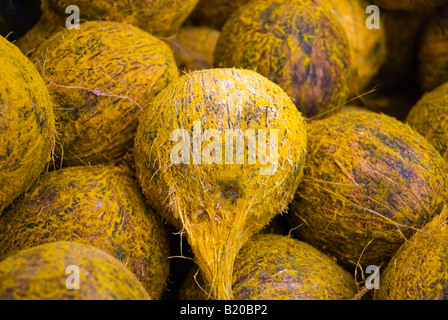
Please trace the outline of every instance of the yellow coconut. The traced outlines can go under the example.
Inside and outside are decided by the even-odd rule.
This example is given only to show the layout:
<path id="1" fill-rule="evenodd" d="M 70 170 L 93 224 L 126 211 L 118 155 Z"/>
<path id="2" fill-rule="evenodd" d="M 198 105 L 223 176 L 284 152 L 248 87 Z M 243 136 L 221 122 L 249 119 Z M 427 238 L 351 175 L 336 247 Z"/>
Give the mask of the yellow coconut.
<path id="1" fill-rule="evenodd" d="M 440 152 L 444 159 L 448 161 L 448 82 L 434 90 L 425 94 L 413 107 L 406 118 L 407 123 L 422 135 Z"/>
<path id="2" fill-rule="evenodd" d="M 55 241 L 76 241 L 97 247 L 109 253 L 121 261 L 137 276 L 152 298 L 159 299 L 166 284 L 169 272 L 168 251 L 168 239 L 160 217 L 147 207 L 144 198 L 139 189 L 137 182 L 128 169 L 111 166 L 86 166 L 61 169 L 42 175 L 37 183 L 5 213 L 0 219 L 0 260 L 14 254 L 20 250 Z"/>
<path id="3" fill-rule="evenodd" d="M 286 93 L 292 97 L 298 109 L 309 117 L 328 112 L 342 105 L 346 100 L 350 89 L 351 71 L 351 59 L 347 37 L 339 22 L 318 2 L 310 0 L 255 0 L 241 7 L 226 23 L 221 33 L 215 52 L 215 67 L 238 67 L 255 70 L 280 86 Z"/>
<path id="4" fill-rule="evenodd" d="M 368 86 L 386 59 L 386 35 L 384 25 L 380 17 L 380 29 L 368 29 L 366 26 L 366 9 L 370 4 L 364 0 L 331 0 L 329 1 L 321 1 L 322 5 L 326 7 L 333 14 L 346 32 L 349 42 L 351 57 L 352 78 L 349 96 L 356 96 L 369 89 Z"/>
<path id="5" fill-rule="evenodd" d="M 151 298 L 138 280 L 121 262 L 105 252 L 92 246 L 71 242 L 54 242 L 23 250 L 0 262 L 0 300 L 147 300 Z"/>
<path id="6" fill-rule="evenodd" d="M 0 36 L 0 213 L 17 197 L 27 189 L 40 174 L 50 160 L 52 149 L 54 145 L 55 123 L 53 111 L 49 93 L 39 73 L 31 62 L 21 53 L 19 49 Z"/>
<path id="7" fill-rule="evenodd" d="M 136 1 L 122 0 L 107 1 L 107 0 L 92 1 L 88 0 L 43 0 L 47 5 L 48 9 L 54 11 L 60 16 L 68 17 L 65 10 L 69 6 L 74 5 L 78 7 L 82 19 L 89 20 L 106 20 L 120 22 L 125 22 L 136 26 L 158 37 L 170 37 L 175 36 L 182 24 L 192 11 L 198 2 L 198 0 L 140 0 Z"/>
<path id="8" fill-rule="evenodd" d="M 235 261 L 233 279 L 234 298 L 241 300 L 342 300 L 351 299 L 355 296 L 356 288 L 354 277 L 341 267 L 331 258 L 304 242 L 285 236 L 269 234 L 271 235 L 257 235 L 251 238 L 239 252 Z M 179 292 L 179 299 L 196 300 L 207 300 L 207 285 L 203 283 L 201 276 L 194 267 Z"/>
<path id="9" fill-rule="evenodd" d="M 135 158 L 137 174 L 148 200 L 170 222 L 185 233 L 204 276 L 211 285 L 211 295 L 218 299 L 228 299 L 232 297 L 231 282 L 232 269 L 235 255 L 248 238 L 258 231 L 276 215 L 286 209 L 301 179 L 305 156 L 306 132 L 303 118 L 287 95 L 276 85 L 254 71 L 233 69 L 209 69 L 185 75 L 160 93 L 153 101 L 142 117 L 137 134 L 135 149 Z"/>
<path id="10" fill-rule="evenodd" d="M 179 75 L 172 52 L 167 44 L 140 29 L 128 24 L 111 22 L 98 22 L 94 21 L 81 24 L 80 29 L 65 30 L 58 33 L 35 53 L 46 79 L 53 100 L 57 127 L 59 138 L 56 148 L 59 163 L 64 166 L 106 163 L 125 154 L 132 145 L 139 116 L 153 97 Z"/>
<path id="11" fill-rule="evenodd" d="M 211 28 L 201 26 L 203 27 L 185 27 L 181 28 L 178 35 L 173 39 L 169 41 L 169 42 L 174 54 L 176 62 L 180 70 L 188 72 L 203 69 L 208 69 L 213 67 L 214 52 L 220 33 L 218 30 Z"/>
<path id="12" fill-rule="evenodd" d="M 323 120 L 311 122 L 307 128 L 309 140 L 307 162 L 305 167 L 303 181 L 298 188 L 296 197 L 292 203 L 288 216 L 300 238 L 320 249 L 337 257 L 341 264 L 353 267 L 359 263 L 364 267 L 370 265 L 383 266 L 402 244 L 440 212 L 448 198 L 448 165 L 433 146 L 417 132 L 405 124 L 389 116 L 371 112 L 352 112 L 336 114 Z"/>
<path id="13" fill-rule="evenodd" d="M 406 242 L 397 252 L 387 266 L 386 270 L 381 275 L 381 282 L 380 289 L 375 292 L 374 299 L 379 300 L 448 300 L 448 224 L 447 226 L 448 212 L 446 207 L 442 212 Z"/>

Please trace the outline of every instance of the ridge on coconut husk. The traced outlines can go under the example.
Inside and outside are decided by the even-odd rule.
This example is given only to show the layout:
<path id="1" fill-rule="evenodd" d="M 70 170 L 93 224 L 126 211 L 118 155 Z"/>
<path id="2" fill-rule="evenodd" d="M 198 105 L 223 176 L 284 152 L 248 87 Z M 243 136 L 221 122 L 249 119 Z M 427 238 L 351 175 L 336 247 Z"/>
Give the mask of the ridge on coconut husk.
<path id="1" fill-rule="evenodd" d="M 286 236 L 271 234 L 260 234 L 252 237 L 242 248 L 236 257 L 232 279 L 234 295 L 237 300 L 343 300 L 352 299 L 356 292 L 356 285 L 353 277 L 332 259 L 306 243 Z M 196 268 L 193 268 L 183 284 L 179 294 L 179 300 L 208 300 L 207 288 Z"/>
<path id="2" fill-rule="evenodd" d="M 226 23 L 221 32 L 215 52 L 214 67 L 235 67 L 255 70 L 281 87 L 293 100 L 297 107 L 305 116 L 310 117 L 322 114 L 328 115 L 332 111 L 346 103 L 351 83 L 351 60 L 348 41 L 346 33 L 340 24 L 324 6 L 315 1 L 309 0 L 256 0 L 248 3 L 240 8 Z"/>
<path id="3" fill-rule="evenodd" d="M 367 29 L 366 24 L 365 12 L 369 4 L 366 0 L 329 0 L 320 2 L 327 10 L 333 14 L 335 18 L 341 25 L 345 31 L 348 38 L 351 56 L 351 64 L 352 76 L 349 97 L 353 97 L 363 93 L 371 83 L 373 78 L 378 72 L 380 68 L 386 60 L 387 51 L 386 48 L 386 34 L 382 19 L 380 17 L 380 29 Z"/>
<path id="4" fill-rule="evenodd" d="M 448 161 L 448 82 L 425 94 L 423 96 L 410 111 L 406 119 L 406 122 L 428 140 L 441 154 L 446 161 Z"/>
<path id="5" fill-rule="evenodd" d="M 168 238 L 160 217 L 147 207 L 144 197 L 132 172 L 126 169 L 112 166 L 86 166 L 65 168 L 41 175 L 39 179 L 27 193 L 16 201 L 0 218 L 0 260 L 12 255 L 21 250 L 54 241 L 75 241 L 91 245 L 107 252 L 125 264 L 136 275 L 153 299 L 159 299 L 166 284 L 169 271 L 168 250 Z"/>
<path id="6" fill-rule="evenodd" d="M 56 34 L 36 51 L 34 56 L 45 79 L 54 103 L 58 141 L 56 145 L 57 165 L 66 166 L 107 163 L 121 157 L 131 148 L 140 115 L 142 111 L 157 93 L 167 86 L 171 81 L 178 78 L 179 74 L 172 52 L 167 44 L 146 32 L 129 24 L 110 22 L 91 21 L 81 24 L 79 30 L 65 30 Z"/>
<path id="7" fill-rule="evenodd" d="M 0 36 L 0 167 L 0 214 L 16 198 L 25 191 L 42 172 L 50 160 L 55 141 L 55 122 L 50 95 L 39 73 L 31 62 L 24 56 L 20 50 L 4 38 Z"/>
<path id="8" fill-rule="evenodd" d="M 379 266 L 387 262 L 399 247 L 416 232 L 440 212 L 448 197 L 448 164 L 428 141 L 407 125 L 389 116 L 372 112 L 352 112 L 340 113 L 323 120 L 311 122 L 308 126 L 308 153 L 303 180 L 298 189 L 294 200 L 291 204 L 288 216 L 299 238 L 326 252 L 335 256 L 342 265 L 349 267 L 374 265 Z"/>
<path id="9" fill-rule="evenodd" d="M 186 19 L 195 7 L 199 0 L 140 0 L 136 1 L 122 0 L 106 1 L 108 0 L 98 0 L 94 1 L 88 0 L 42 0 L 48 10 L 51 10 L 60 16 L 67 17 L 66 12 L 66 8 L 71 5 L 78 6 L 82 19 L 89 20 L 102 20 L 128 23 L 140 28 L 158 37 L 164 37 L 166 38 L 175 36 L 181 26 Z"/>
<path id="10" fill-rule="evenodd" d="M 52 242 L 20 251 L 0 262 L 0 300 L 150 300 L 151 298 L 133 273 L 128 270 L 121 262 L 102 250 L 91 246 L 73 242 Z M 75 275 L 76 269 L 79 273 L 78 284 Z M 69 279 L 71 274 L 74 280 Z M 73 289 L 68 288 L 73 285 Z"/>
<path id="11" fill-rule="evenodd" d="M 289 97 L 276 85 L 254 71 L 233 69 L 210 69 L 189 73 L 167 87 L 153 101 L 142 117 L 135 142 L 135 157 L 137 176 L 150 204 L 155 208 L 172 224 L 185 234 L 204 276 L 210 285 L 210 295 L 217 299 L 232 299 L 231 278 L 235 255 L 248 238 L 257 232 L 275 216 L 287 208 L 301 179 L 305 159 L 306 135 L 304 120 Z"/>
<path id="12" fill-rule="evenodd" d="M 415 234 L 405 243 L 400 248 L 391 260 L 384 271 L 381 275 L 381 285 L 379 290 L 375 290 L 374 300 L 448 300 L 448 227 L 447 223 L 448 215 L 448 211 L 445 207 L 442 212 L 424 227 L 421 232 Z"/>

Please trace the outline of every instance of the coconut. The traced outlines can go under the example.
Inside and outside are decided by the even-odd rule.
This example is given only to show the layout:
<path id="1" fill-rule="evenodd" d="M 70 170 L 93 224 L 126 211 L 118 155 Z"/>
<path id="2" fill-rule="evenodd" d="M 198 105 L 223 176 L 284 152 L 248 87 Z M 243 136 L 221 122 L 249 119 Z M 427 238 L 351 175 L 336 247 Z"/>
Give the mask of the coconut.
<path id="1" fill-rule="evenodd" d="M 448 3 L 448 0 L 372 0 L 371 2 L 377 5 L 382 9 L 391 10 L 431 10 L 435 9 L 439 6 Z"/>
<path id="2" fill-rule="evenodd" d="M 54 242 L 23 250 L 0 262 L 0 300 L 147 300 L 151 298 L 136 277 L 121 262 L 105 252 L 97 248 L 91 246 L 73 242 Z"/>
<path id="3" fill-rule="evenodd" d="M 170 37 L 175 36 L 180 27 L 192 11 L 198 2 L 198 0 L 141 0 L 137 1 L 121 0 L 110 1 L 104 0 L 97 1 L 85 0 L 43 0 L 47 5 L 49 9 L 57 13 L 59 16 L 68 17 L 65 11 L 68 6 L 75 5 L 79 8 L 82 19 L 91 20 L 106 20 L 120 22 L 125 22 L 136 26 L 158 37 Z"/>
<path id="4" fill-rule="evenodd" d="M 330 1 L 322 1 L 321 4 L 327 8 L 335 17 L 344 29 L 347 34 L 350 48 L 351 58 L 352 79 L 349 96 L 356 96 L 364 92 L 386 59 L 386 34 L 381 20 L 380 23 L 380 29 L 370 29 L 366 28 L 366 23 L 365 12 L 369 4 L 366 0 L 332 0 Z"/>
<path id="5" fill-rule="evenodd" d="M 314 1 L 308 0 L 295 0 L 291 1 L 281 0 L 259 0 L 252 1 L 240 8 L 224 26 L 215 51 L 215 66 L 222 67 L 241 67 L 255 70 L 280 86 L 288 95 L 292 97 L 298 109 L 309 117 L 329 111 L 342 105 L 346 100 L 349 92 L 351 75 L 349 46 L 346 34 L 341 26 L 323 6 Z"/>
<path id="6" fill-rule="evenodd" d="M 419 78 L 422 91 L 430 91 L 442 84 L 448 81 L 448 6 L 446 6 L 433 15 L 425 25 L 418 53 L 419 63 Z"/>
<path id="7" fill-rule="evenodd" d="M 235 261 L 233 279 L 233 289 L 235 298 L 241 300 L 341 300 L 354 298 L 356 291 L 356 285 L 353 277 L 333 260 L 307 243 L 285 236 L 271 234 L 269 235 L 257 235 L 251 238 L 239 252 Z M 207 286 L 199 283 L 195 278 L 199 278 L 196 273 L 188 276 L 179 294 L 180 299 L 195 300 L 202 300 L 207 299 L 206 290 Z"/>
<path id="8" fill-rule="evenodd" d="M 231 299 L 231 275 L 235 255 L 248 238 L 258 231 L 276 215 L 286 209 L 301 179 L 305 156 L 306 132 L 303 118 L 287 95 L 276 85 L 254 71 L 233 69 L 209 69 L 185 75 L 160 93 L 153 101 L 142 117 L 135 142 L 135 158 L 137 175 L 149 202 L 171 223 L 185 233 L 204 276 L 211 285 L 211 295 L 218 299 Z"/>
<path id="9" fill-rule="evenodd" d="M 35 55 L 40 61 L 44 73 L 49 82 L 48 86 L 54 102 L 57 130 L 60 135 L 56 148 L 59 162 L 64 166 L 106 163 L 125 154 L 132 145 L 138 123 L 138 117 L 153 97 L 179 75 L 172 51 L 166 43 L 131 25 L 121 23 L 92 21 L 81 24 L 80 29 L 66 30 L 58 33 L 45 45 L 40 46 Z"/>
<path id="10" fill-rule="evenodd" d="M 203 26 L 201 27 L 185 27 L 181 28 L 178 35 L 173 39 L 169 41 L 170 45 L 172 49 L 178 66 L 181 71 L 193 71 L 203 69 L 210 69 L 213 65 L 213 59 L 215 47 L 220 34 L 218 30 Z"/>
<path id="11" fill-rule="evenodd" d="M 94 246 L 109 253 L 122 262 L 137 276 L 152 298 L 159 299 L 165 286 L 169 272 L 168 251 L 168 239 L 162 222 L 158 215 L 148 208 L 138 186 L 137 182 L 130 172 L 124 168 L 109 166 L 95 166 L 91 167 L 72 167 L 58 170 L 42 175 L 37 183 L 5 213 L 0 219 L 0 260 L 12 255 L 20 250 L 55 241 L 76 241 Z"/>
<path id="12" fill-rule="evenodd" d="M 198 4 L 193 11 L 188 19 L 195 25 L 203 25 L 207 26 L 221 30 L 225 23 L 231 16 L 234 13 L 243 5 L 251 0 L 199 0 Z"/>
<path id="13" fill-rule="evenodd" d="M 397 252 L 387 266 L 386 270 L 381 275 L 381 285 L 379 290 L 375 292 L 374 299 L 381 300 L 446 300 L 448 297 L 448 228 L 447 222 L 448 216 L 448 212 L 445 207 L 444 210 L 430 222 L 419 232 L 413 235 Z"/>
<path id="14" fill-rule="evenodd" d="M 297 190 L 296 199 L 291 203 L 289 218 L 299 237 L 319 249 L 335 256 L 340 263 L 348 267 L 374 265 L 378 266 L 387 262 L 399 247 L 417 230 L 422 227 L 440 212 L 448 196 L 448 165 L 433 146 L 417 132 L 405 124 L 391 117 L 371 112 L 352 112 L 336 114 L 327 119 L 313 122 L 307 127 L 309 135 L 308 154 L 303 181 Z"/>
<path id="15" fill-rule="evenodd" d="M 13 45 L 4 38 L 0 36 L 0 166 L 0 213 L 17 197 L 25 191 L 44 169 L 51 157 L 51 153 L 54 143 L 55 123 L 50 96 L 44 82 L 32 63 Z"/>
<path id="16" fill-rule="evenodd" d="M 448 161 L 448 82 L 434 90 L 425 94 L 411 110 L 406 119 L 407 123 L 422 135 L 440 152 L 444 159 Z"/>

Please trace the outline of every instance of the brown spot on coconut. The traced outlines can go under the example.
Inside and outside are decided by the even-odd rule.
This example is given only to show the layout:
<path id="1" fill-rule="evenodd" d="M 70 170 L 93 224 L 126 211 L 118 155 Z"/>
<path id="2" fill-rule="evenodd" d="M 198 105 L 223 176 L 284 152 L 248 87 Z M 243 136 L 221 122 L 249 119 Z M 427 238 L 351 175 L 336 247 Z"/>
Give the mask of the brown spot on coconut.
<path id="1" fill-rule="evenodd" d="M 192 11 L 198 2 L 198 0 L 140 0 L 136 1 L 122 0 L 116 0 L 112 1 L 102 0 L 93 1 L 89 0 L 43 0 L 46 7 L 60 16 L 67 18 L 66 8 L 71 5 L 75 5 L 79 8 L 82 20 L 103 20 L 128 23 L 140 28 L 158 37 L 171 37 L 175 36 L 180 27 Z"/>
<path id="2" fill-rule="evenodd" d="M 341 267 L 331 258 L 304 242 L 286 236 L 272 235 L 255 235 L 245 244 L 236 257 L 232 281 L 234 297 L 239 300 L 343 300 L 352 299 L 357 291 L 354 277 Z M 179 298 L 187 300 L 208 300 L 207 292 L 208 286 L 204 284 L 201 275 L 195 267 L 187 277 L 179 293 Z"/>
<path id="3" fill-rule="evenodd" d="M 374 300 L 448 300 L 448 224 L 447 226 L 448 212 L 446 208 L 419 232 L 415 234 L 405 243 L 400 248 L 389 263 L 386 269 L 381 275 L 381 285 L 379 290 L 375 290 Z"/>
<path id="4" fill-rule="evenodd" d="M 440 212 L 448 197 L 448 166 L 446 162 L 429 142 L 407 125 L 391 117 L 371 112 L 351 112 L 337 114 L 323 120 L 312 122 L 308 125 L 308 152 L 303 181 L 298 188 L 295 199 L 290 206 L 289 218 L 293 226 L 299 226 L 295 230 L 300 238 L 318 248 L 337 257 L 339 262 L 345 266 L 352 268 L 359 264 L 363 266 L 385 264 L 400 246 L 417 230 L 422 227 Z"/>
<path id="5" fill-rule="evenodd" d="M 48 87 L 53 99 L 59 140 L 55 147 L 59 163 L 64 166 L 107 163 L 124 155 L 132 145 L 141 112 L 158 92 L 179 76 L 172 51 L 166 43 L 131 25 L 112 22 L 94 22 L 81 23 L 80 29 L 65 30 L 58 33 L 44 45 L 39 48 L 35 55 L 48 83 Z"/>
<path id="6" fill-rule="evenodd" d="M 342 27 L 324 7 L 315 1 L 307 0 L 276 0 L 272 1 L 264 0 L 250 2 L 242 7 L 228 20 L 221 33 L 215 52 L 215 67 L 239 67 L 255 70 L 280 86 L 288 95 L 292 97 L 298 109 L 309 117 L 328 112 L 340 106 L 346 101 L 350 87 L 351 71 L 351 61 L 348 42 L 346 34 Z"/>
<path id="7" fill-rule="evenodd" d="M 203 69 L 208 69 L 212 68 L 213 64 L 214 51 L 220 34 L 218 30 L 201 26 L 203 27 L 184 27 L 180 29 L 179 33 L 175 38 L 168 41 L 173 51 L 179 70 L 188 72 Z"/>
<path id="8" fill-rule="evenodd" d="M 148 294 L 133 273 L 128 270 L 121 262 L 105 252 L 97 248 L 91 246 L 73 242 L 52 242 L 21 251 L 0 262 L 0 300 L 148 300 L 152 298 Z M 76 285 L 76 274 L 79 270 L 79 289 L 68 290 L 67 284 Z M 70 273 L 73 277 L 73 282 L 70 278 Z"/>
<path id="9" fill-rule="evenodd" d="M 185 233 L 198 264 L 211 287 L 211 295 L 219 300 L 232 298 L 231 283 L 232 269 L 235 255 L 248 238 L 257 232 L 276 215 L 286 209 L 301 179 L 305 156 L 306 136 L 304 121 L 289 97 L 276 85 L 254 71 L 233 69 L 210 69 L 185 75 L 160 93 L 145 112 L 138 129 L 135 147 L 135 156 L 137 175 L 149 202 L 172 224 Z"/>
<path id="10" fill-rule="evenodd" d="M 372 3 L 378 5 L 380 9 L 393 10 L 403 11 L 412 10 L 434 10 L 439 6 L 448 3 L 448 0 L 371 0 Z"/>
<path id="11" fill-rule="evenodd" d="M 352 78 L 349 95 L 351 97 L 360 95 L 365 91 L 380 68 L 386 59 L 386 33 L 381 18 L 380 25 L 380 29 L 368 29 L 366 26 L 366 9 L 369 5 L 368 1 L 360 0 L 327 0 L 320 3 L 330 11 L 341 25 L 346 33 L 348 38 L 351 56 L 351 62 Z"/>
<path id="12" fill-rule="evenodd" d="M 424 91 L 430 91 L 448 81 L 448 4 L 447 6 L 438 10 L 425 24 L 423 31 L 422 38 L 420 42 L 418 54 L 419 64 L 419 77 L 421 89 Z"/>
<path id="13" fill-rule="evenodd" d="M 49 93 L 39 73 L 31 62 L 13 45 L 4 38 L 0 36 L 0 167 L 0 213 L 16 198 L 26 190 L 41 173 L 51 158 L 51 152 L 54 145 L 55 122 Z"/>
<path id="14" fill-rule="evenodd" d="M 161 218 L 147 207 L 144 196 L 142 195 L 137 182 L 129 170 L 111 166 L 87 166 L 62 169 L 42 175 L 37 183 L 22 197 L 18 199 L 0 219 L 0 260 L 12 255 L 20 250 L 55 241 L 76 241 L 94 246 L 109 253 L 122 262 L 137 276 L 152 298 L 159 299 L 166 284 L 169 271 L 168 252 L 168 240 Z"/>
<path id="15" fill-rule="evenodd" d="M 407 117 L 406 122 L 423 136 L 440 152 L 444 159 L 448 161 L 448 82 L 434 90 L 425 94 L 410 111 Z"/>
<path id="16" fill-rule="evenodd" d="M 203 25 L 217 29 L 221 30 L 225 23 L 231 16 L 234 13 L 243 5 L 251 0 L 199 0 L 198 4 L 193 11 L 187 21 L 191 22 L 195 25 Z"/>

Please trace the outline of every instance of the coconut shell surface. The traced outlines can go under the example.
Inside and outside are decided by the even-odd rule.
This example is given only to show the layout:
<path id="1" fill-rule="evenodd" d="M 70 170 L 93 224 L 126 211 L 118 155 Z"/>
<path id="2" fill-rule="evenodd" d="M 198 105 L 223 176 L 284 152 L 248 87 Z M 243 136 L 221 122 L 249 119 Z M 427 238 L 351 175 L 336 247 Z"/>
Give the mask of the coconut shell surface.
<path id="1" fill-rule="evenodd" d="M 291 1 L 281 0 L 255 0 L 243 6 L 228 20 L 221 33 L 215 52 L 215 67 L 238 67 L 255 70 L 280 86 L 288 95 L 292 97 L 298 109 L 308 117 L 328 112 L 342 105 L 346 100 L 349 92 L 351 81 L 351 60 L 347 36 L 341 25 L 335 19 L 324 7 L 315 1 L 307 0 L 295 0 Z"/>
<path id="2" fill-rule="evenodd" d="M 375 292 L 374 298 L 378 300 L 448 300 L 448 226 L 447 224 L 448 212 L 445 208 L 440 215 L 437 216 L 430 222 L 419 232 L 415 233 L 396 253 L 381 276 L 381 285 L 379 290 Z"/>
<path id="3" fill-rule="evenodd" d="M 388 116 L 371 112 L 352 112 L 337 114 L 326 119 L 312 122 L 307 127 L 309 139 L 307 161 L 304 172 L 304 178 L 290 207 L 289 218 L 299 237 L 319 249 L 335 256 L 341 264 L 353 267 L 357 264 L 363 266 L 374 265 L 378 266 L 387 262 L 402 244 L 440 212 L 447 198 L 448 182 L 448 165 L 433 146 L 415 131 L 405 124 Z"/>
<path id="4" fill-rule="evenodd" d="M 346 32 L 349 42 L 351 57 L 352 78 L 349 96 L 356 96 L 371 88 L 367 88 L 385 61 L 387 52 L 386 47 L 386 34 L 382 19 L 380 22 L 380 29 L 368 29 L 366 26 L 366 9 L 369 5 L 368 1 L 360 0 L 332 0 L 321 2 L 335 17 Z"/>
<path id="5" fill-rule="evenodd" d="M 218 30 L 212 28 L 201 26 L 203 27 L 190 27 L 186 26 L 181 28 L 178 35 L 173 39 L 169 41 L 169 43 L 173 51 L 176 62 L 181 72 L 189 72 L 204 69 L 209 69 L 213 67 L 214 52 L 220 33 Z"/>
<path id="6" fill-rule="evenodd" d="M 257 235 L 251 238 L 239 252 L 235 261 L 233 280 L 234 297 L 239 300 L 344 300 L 353 298 L 357 290 L 353 277 L 332 259 L 310 245 L 298 240 L 285 236 L 269 234 L 271 235 Z M 180 293 L 180 298 L 188 300 L 202 300 L 207 299 L 207 286 L 194 280 L 201 277 L 193 272 L 187 279 Z"/>
<path id="7" fill-rule="evenodd" d="M 442 8 L 435 13 L 424 26 L 423 32 L 418 54 L 419 62 L 419 78 L 422 91 L 430 91 L 448 81 L 448 1 L 446 6 Z"/>
<path id="8" fill-rule="evenodd" d="M 174 37 L 182 24 L 192 11 L 198 2 L 198 0 L 140 0 L 136 1 L 122 0 L 116 0 L 112 1 L 102 0 L 93 1 L 89 0 L 43 0 L 47 5 L 48 10 L 52 10 L 60 16 L 67 18 L 68 16 L 65 12 L 66 8 L 71 5 L 76 5 L 79 9 L 81 18 L 85 20 L 104 20 L 129 23 L 146 31 L 158 37 Z"/>
<path id="9" fill-rule="evenodd" d="M 254 71 L 233 69 L 210 69 L 191 73 L 182 77 L 159 94 L 144 114 L 138 129 L 135 147 L 135 156 L 137 175 L 149 202 L 172 224 L 185 233 L 195 255 L 196 259 L 212 289 L 211 295 L 219 299 L 231 298 L 231 273 L 235 255 L 248 238 L 258 231 L 276 215 L 284 210 L 292 198 L 300 180 L 305 158 L 306 132 L 303 118 L 287 95 L 276 85 Z M 258 141 L 267 141 L 272 146 L 277 145 L 277 164 L 275 165 L 274 151 L 252 162 L 253 148 L 245 138 L 244 162 L 234 156 L 240 154 L 236 147 L 236 142 L 228 146 L 231 159 L 225 158 L 225 151 L 215 147 L 212 153 L 210 141 L 225 143 L 224 135 L 231 136 L 226 130 L 241 130 L 241 134 L 250 130 L 258 135 Z M 171 136 L 179 129 L 183 131 L 181 140 L 185 142 L 187 136 L 191 137 L 185 145 L 191 151 L 181 151 L 189 160 L 179 164 L 171 161 L 174 149 L 176 158 L 180 150 L 176 148 L 180 142 Z M 198 134 L 210 129 L 217 129 L 223 136 L 198 138 Z M 193 159 L 195 144 L 203 142 L 199 159 Z M 256 153 L 262 152 L 265 148 L 257 148 Z M 275 131 L 278 136 L 278 144 L 275 143 Z M 260 138 L 264 131 L 266 139 Z"/>
<path id="10" fill-rule="evenodd" d="M 105 252 L 92 246 L 71 242 L 54 242 L 23 250 L 0 262 L 0 300 L 147 300 L 151 298 L 135 276 L 121 262 Z M 75 266 L 79 272 L 79 289 L 69 289 L 67 285 L 75 285 L 75 281 L 68 278 L 72 275 L 75 280 L 74 274 Z"/>
<path id="11" fill-rule="evenodd" d="M 44 169 L 51 158 L 52 149 L 54 145 L 55 121 L 49 93 L 40 75 L 32 63 L 13 45 L 4 38 L 0 36 L 0 213 L 16 198 L 26 190 Z"/>
<path id="12" fill-rule="evenodd" d="M 57 34 L 35 53 L 35 57 L 39 59 L 53 100 L 59 139 L 56 148 L 58 165 L 65 166 L 105 163 L 118 158 L 125 154 L 132 145 L 140 114 L 154 96 L 179 75 L 171 49 L 164 42 L 129 24 L 110 22 L 94 22 L 81 23 L 80 29 L 65 30 Z"/>
<path id="13" fill-rule="evenodd" d="M 434 90 L 425 94 L 410 111 L 406 119 L 407 123 L 416 130 L 430 142 L 440 152 L 444 159 L 448 161 L 448 82 Z"/>
<path id="14" fill-rule="evenodd" d="M 42 175 L 37 183 L 0 218 L 0 260 L 12 255 L 21 250 L 54 241 L 74 241 L 94 246 L 107 252 L 122 262 L 137 276 L 152 298 L 159 299 L 165 286 L 169 272 L 168 249 L 168 239 L 160 217 L 147 207 L 136 181 L 129 170 L 111 166 L 97 166 L 93 167 L 74 167 L 58 170 Z"/>

